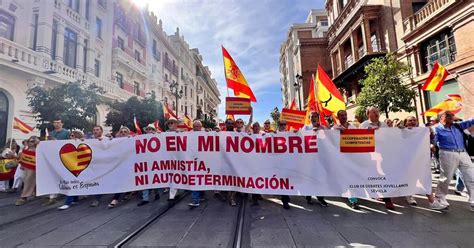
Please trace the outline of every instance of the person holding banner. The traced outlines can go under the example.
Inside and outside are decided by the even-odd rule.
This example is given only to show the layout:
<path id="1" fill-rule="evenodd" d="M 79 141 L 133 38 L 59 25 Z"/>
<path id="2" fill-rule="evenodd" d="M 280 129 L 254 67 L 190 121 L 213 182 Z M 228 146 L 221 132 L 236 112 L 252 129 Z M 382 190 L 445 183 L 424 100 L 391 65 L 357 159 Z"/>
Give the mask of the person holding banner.
<path id="1" fill-rule="evenodd" d="M 95 139 L 97 139 L 101 141 L 104 137 L 103 134 L 103 130 L 102 126 L 101 126 L 97 125 L 99 126 L 94 126 L 92 132 L 94 140 Z M 93 207 L 98 207 L 100 204 L 100 200 L 102 196 L 103 195 L 95 195 L 94 199 L 91 204 L 90 206 Z"/>
<path id="2" fill-rule="evenodd" d="M 308 131 L 311 130 L 315 131 L 328 129 L 328 128 L 320 124 L 319 113 L 314 111 L 313 110 L 310 114 L 310 118 L 311 124 L 309 125 L 304 126 L 303 129 L 304 130 Z M 325 200 L 324 197 L 318 196 L 317 197 L 317 198 L 321 206 L 326 207 L 330 206 L 329 205 Z M 312 204 L 313 203 L 312 198 L 312 196 L 306 196 L 306 198 L 305 198 L 308 204 Z"/>
<path id="3" fill-rule="evenodd" d="M 199 207 L 201 199 L 203 199 L 204 193 L 203 191 L 192 191 L 191 194 L 192 201 L 188 205 L 191 207 Z M 202 131 L 202 124 L 200 120 L 195 120 L 193 123 L 193 131 Z"/>
<path id="4" fill-rule="evenodd" d="M 379 119 L 380 115 L 379 109 L 375 107 L 369 107 L 366 112 L 367 114 L 368 120 L 364 121 L 359 127 L 361 129 L 371 129 L 388 128 L 388 126 L 385 122 L 381 122 Z M 395 207 L 393 203 L 391 198 L 383 198 L 384 204 L 385 202 L 385 207 L 390 210 L 395 210 Z"/>
<path id="5" fill-rule="evenodd" d="M 337 113 L 337 117 L 339 120 L 339 124 L 335 124 L 332 128 L 332 130 L 341 130 L 352 129 L 356 129 L 356 127 L 351 124 L 346 120 L 348 120 L 347 116 L 347 112 L 344 110 L 339 110 Z M 358 198 L 352 197 L 347 199 L 351 208 L 356 210 L 360 210 L 360 207 L 358 202 Z"/>
<path id="6" fill-rule="evenodd" d="M 262 130 L 266 133 L 274 132 L 274 131 L 271 127 L 271 125 L 270 120 L 266 119 L 268 120 L 265 120 L 264 125 L 264 129 Z"/>
<path id="7" fill-rule="evenodd" d="M 178 132 L 178 121 L 176 118 L 172 117 L 170 117 L 166 123 L 167 130 L 165 131 L 168 132 Z M 178 189 L 174 189 L 170 188 L 169 191 L 169 200 L 174 200 L 177 193 L 178 193 Z"/>
<path id="8" fill-rule="evenodd" d="M 282 194 L 281 199 L 283 206 L 283 208 L 288 210 L 289 209 L 290 209 L 289 203 L 290 201 L 290 196 L 288 195 L 283 195 Z M 284 120 L 280 120 L 278 123 L 278 132 L 286 132 L 287 122 Z"/>
<path id="9" fill-rule="evenodd" d="M 136 205 L 138 206 L 142 206 L 148 204 L 150 200 L 150 190 L 148 189 L 142 190 L 142 194 L 141 196 L 142 200 Z M 143 129 L 144 130 L 146 134 L 155 134 L 158 132 L 153 124 L 149 124 L 148 126 Z M 155 200 L 158 200 L 160 196 L 159 197 L 159 193 L 156 189 L 155 194 Z"/>
<path id="10" fill-rule="evenodd" d="M 18 206 L 24 205 L 27 201 L 28 197 L 34 196 L 35 192 L 36 182 L 36 148 L 40 141 L 40 139 L 36 136 L 31 136 L 28 140 L 28 145 L 24 148 L 20 157 L 20 162 L 21 166 L 25 169 L 25 175 L 23 191 L 22 190 L 21 198 L 16 201 L 15 205 Z"/>
<path id="11" fill-rule="evenodd" d="M 252 124 L 252 133 L 250 134 L 263 134 L 268 133 L 264 130 L 263 132 L 261 129 L 259 122 L 256 122 Z M 259 200 L 263 199 L 261 195 L 259 194 L 252 194 L 251 201 L 252 199 L 252 205 L 255 206 L 259 205 L 258 200 Z"/>
<path id="12" fill-rule="evenodd" d="M 10 137 L 7 141 L 5 146 L 1 153 L 0 162 L 0 176 L 0 192 L 11 192 L 10 183 L 16 173 L 16 165 L 15 161 L 17 158 L 17 144 L 15 140 Z"/>
<path id="13" fill-rule="evenodd" d="M 130 135 L 130 130 L 128 127 L 122 126 L 117 133 L 116 138 L 122 138 L 129 137 Z M 111 202 L 108 204 L 108 208 L 115 208 L 117 205 L 119 201 L 119 200 L 123 193 L 115 193 L 113 197 Z"/>
<path id="14" fill-rule="evenodd" d="M 470 210 L 474 212 L 474 166 L 466 150 L 464 138 L 463 130 L 474 126 L 474 119 L 464 121 L 455 123 L 454 121 L 455 115 L 450 111 L 444 111 L 439 114 L 440 123 L 434 128 L 435 132 L 435 139 L 436 143 L 439 148 L 439 155 L 441 172 L 438 185 L 435 194 L 436 200 L 443 205 L 450 206 L 446 199 L 450 181 L 455 171 L 459 168 L 463 175 L 464 182 L 469 194 L 469 198 Z"/>
<path id="15" fill-rule="evenodd" d="M 76 205 L 79 199 L 79 197 L 77 196 L 67 196 L 65 200 L 65 204 L 59 207 L 58 206 L 58 210 L 65 210 L 69 209 L 71 205 Z M 82 140 L 84 139 L 84 135 L 82 131 L 78 130 L 74 130 L 70 133 L 69 137 L 70 139 L 75 140 L 79 139 Z"/>

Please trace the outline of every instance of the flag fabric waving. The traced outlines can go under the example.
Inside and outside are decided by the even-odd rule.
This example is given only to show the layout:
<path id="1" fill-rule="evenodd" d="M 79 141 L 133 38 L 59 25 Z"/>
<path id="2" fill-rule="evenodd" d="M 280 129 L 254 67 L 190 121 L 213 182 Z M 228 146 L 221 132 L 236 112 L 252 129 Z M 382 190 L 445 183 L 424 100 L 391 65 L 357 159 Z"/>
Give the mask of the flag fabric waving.
<path id="1" fill-rule="evenodd" d="M 234 115 L 227 115 L 226 118 L 226 120 L 229 119 L 233 121 L 235 121 L 235 119 Z"/>
<path id="2" fill-rule="evenodd" d="M 295 99 L 293 99 L 289 107 L 289 109 L 293 110 L 297 110 L 295 104 Z"/>
<path id="3" fill-rule="evenodd" d="M 13 127 L 13 128 L 18 130 L 25 134 L 27 134 L 31 132 L 34 128 L 28 125 L 19 119 L 20 118 L 15 117 L 14 116 Z"/>
<path id="4" fill-rule="evenodd" d="M 453 114 L 455 114 L 459 113 L 462 109 L 462 104 L 463 100 L 461 95 L 457 94 L 451 94 L 447 95 L 448 98 L 443 101 L 439 103 L 433 107 L 422 113 L 421 114 L 421 115 L 428 116 L 435 116 L 439 114 L 440 112 L 449 110 L 453 112 Z"/>
<path id="5" fill-rule="evenodd" d="M 422 87 L 422 90 L 427 91 L 431 91 L 438 92 L 441 88 L 444 82 L 444 81 L 449 74 L 445 67 L 441 65 L 438 61 L 436 61 L 430 74 L 425 83 Z"/>
<path id="6" fill-rule="evenodd" d="M 317 103 L 316 101 L 314 87 L 314 79 L 312 76 L 310 82 L 309 87 L 309 91 L 307 101 L 307 107 L 306 112 L 305 125 L 307 125 L 311 124 L 310 116 L 311 112 L 316 111 L 318 111 Z"/>
<path id="7" fill-rule="evenodd" d="M 224 60 L 224 70 L 228 88 L 233 89 L 235 96 L 239 97 L 248 98 L 253 102 L 257 102 L 256 98 L 253 93 L 244 76 L 237 65 L 233 59 L 224 47 L 222 47 L 223 56 Z"/>
<path id="8" fill-rule="evenodd" d="M 163 108 L 164 116 L 165 120 L 170 119 L 168 118 L 173 117 L 177 119 L 179 118 L 177 116 L 169 106 L 167 103 L 165 103 L 163 104 Z"/>
<path id="9" fill-rule="evenodd" d="M 153 125 L 157 131 L 163 132 L 164 131 L 160 128 L 159 124 L 159 120 L 156 120 L 153 124 Z"/>
<path id="10" fill-rule="evenodd" d="M 184 124 L 186 125 L 189 130 L 192 130 L 193 126 L 193 122 L 191 118 L 187 115 L 189 114 L 185 114 L 184 120 Z"/>
<path id="11" fill-rule="evenodd" d="M 134 116 L 134 124 L 136 131 L 135 133 L 139 135 L 143 134 L 142 133 L 141 129 L 137 120 L 136 116 Z"/>
<path id="12" fill-rule="evenodd" d="M 337 111 L 341 110 L 345 110 L 346 107 L 344 99 L 335 85 L 320 65 L 318 65 L 317 74 L 316 73 L 317 94 L 318 102 L 320 102 L 321 106 L 324 110 L 328 110 L 333 113 L 337 113 Z"/>

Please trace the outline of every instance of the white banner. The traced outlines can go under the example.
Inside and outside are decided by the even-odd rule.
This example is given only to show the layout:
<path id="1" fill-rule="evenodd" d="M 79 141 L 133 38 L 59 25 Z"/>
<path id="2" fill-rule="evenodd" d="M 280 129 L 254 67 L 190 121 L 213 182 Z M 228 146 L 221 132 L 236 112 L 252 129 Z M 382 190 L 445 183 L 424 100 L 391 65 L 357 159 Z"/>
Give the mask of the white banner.
<path id="1" fill-rule="evenodd" d="M 362 146 L 375 145 L 375 152 L 361 152 L 353 153 L 341 152 L 341 132 L 332 130 L 312 132 L 249 135 L 245 133 L 223 132 L 203 132 L 165 133 L 107 140 L 70 140 L 41 142 L 37 150 L 37 195 L 60 193 L 67 195 L 86 195 L 116 193 L 167 187 L 192 190 L 219 190 L 278 195 L 307 195 L 357 197 L 392 197 L 419 194 L 427 194 L 431 192 L 429 133 L 427 128 L 420 128 L 401 130 L 393 128 L 375 131 L 375 139 L 369 135 L 353 136 L 345 136 L 344 140 L 358 149 Z M 369 142 L 358 144 L 350 140 L 373 139 Z"/>

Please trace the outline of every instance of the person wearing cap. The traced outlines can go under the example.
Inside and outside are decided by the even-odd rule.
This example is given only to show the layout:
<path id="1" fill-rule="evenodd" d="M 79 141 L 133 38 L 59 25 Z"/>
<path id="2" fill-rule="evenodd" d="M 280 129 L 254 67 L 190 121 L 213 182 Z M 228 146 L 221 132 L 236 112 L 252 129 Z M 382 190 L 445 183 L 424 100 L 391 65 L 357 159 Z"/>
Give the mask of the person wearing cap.
<path id="1" fill-rule="evenodd" d="M 320 130 L 324 130 L 328 129 L 328 128 L 320 124 L 319 115 L 319 113 L 314 111 L 313 110 L 310 114 L 310 118 L 311 124 L 309 125 L 305 125 L 303 128 L 303 130 L 309 131 L 310 130 L 316 131 Z M 318 201 L 320 205 L 324 207 L 328 207 L 329 205 L 325 200 L 325 198 L 320 196 L 317 196 Z M 313 204 L 312 197 L 313 196 L 306 196 L 305 198 L 308 204 Z"/>
<path id="2" fill-rule="evenodd" d="M 192 191 L 191 194 L 192 201 L 188 205 L 188 206 L 193 207 L 199 207 L 200 205 L 200 201 L 204 199 L 204 191 Z M 200 120 L 195 120 L 193 123 L 193 131 L 198 132 L 198 131 L 202 131 L 202 124 Z"/>
<path id="3" fill-rule="evenodd" d="M 141 196 L 142 200 L 136 205 L 138 206 L 142 206 L 148 204 L 150 200 L 150 190 L 148 189 L 144 189 L 146 190 L 142 190 L 142 194 Z M 146 134 L 156 134 L 157 132 L 157 131 L 153 124 L 150 124 L 144 128 L 143 129 Z M 158 191 L 155 191 L 155 200 L 157 200 L 160 198 L 159 193 Z"/>
<path id="4" fill-rule="evenodd" d="M 450 205 L 445 198 L 448 193 L 449 185 L 455 171 L 459 168 L 463 175 L 464 183 L 468 190 L 469 198 L 470 210 L 474 212 L 474 166 L 466 150 L 466 149 L 463 131 L 473 126 L 474 126 L 474 119 L 458 122 L 454 123 L 455 116 L 452 111 L 444 111 L 439 114 L 440 123 L 435 126 L 435 141 L 440 151 L 439 152 L 440 165 L 441 171 L 439 181 L 435 193 L 436 200 L 440 203 L 446 206 Z"/>
<path id="5" fill-rule="evenodd" d="M 271 124 L 270 120 L 266 119 L 268 120 L 265 120 L 264 125 L 264 129 L 262 130 L 266 133 L 274 132 L 275 131 L 271 128 Z"/>
<path id="6" fill-rule="evenodd" d="M 283 206 L 284 209 L 290 209 L 289 203 L 290 201 L 290 196 L 288 195 L 281 195 L 281 199 Z M 278 132 L 286 132 L 286 128 L 287 124 L 286 120 L 279 120 L 278 123 Z"/>

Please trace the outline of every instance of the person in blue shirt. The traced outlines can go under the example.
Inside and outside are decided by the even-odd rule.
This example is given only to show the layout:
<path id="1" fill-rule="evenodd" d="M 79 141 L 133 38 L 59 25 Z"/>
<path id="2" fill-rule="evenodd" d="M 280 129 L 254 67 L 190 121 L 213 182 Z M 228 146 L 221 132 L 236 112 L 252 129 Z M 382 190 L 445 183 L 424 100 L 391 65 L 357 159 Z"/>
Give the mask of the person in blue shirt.
<path id="1" fill-rule="evenodd" d="M 462 122 L 454 122 L 455 116 L 451 111 L 444 111 L 439 114 L 440 123 L 434 128 L 435 136 L 435 142 L 439 149 L 439 156 L 441 172 L 438 185 L 435 194 L 437 201 L 446 206 L 450 206 L 446 199 L 448 192 L 449 183 L 452 178 L 454 173 L 458 168 L 462 172 L 465 185 L 467 187 L 469 196 L 470 210 L 474 212 L 474 166 L 466 150 L 464 138 L 463 134 L 463 130 L 474 126 L 474 119 L 470 119 Z"/>

